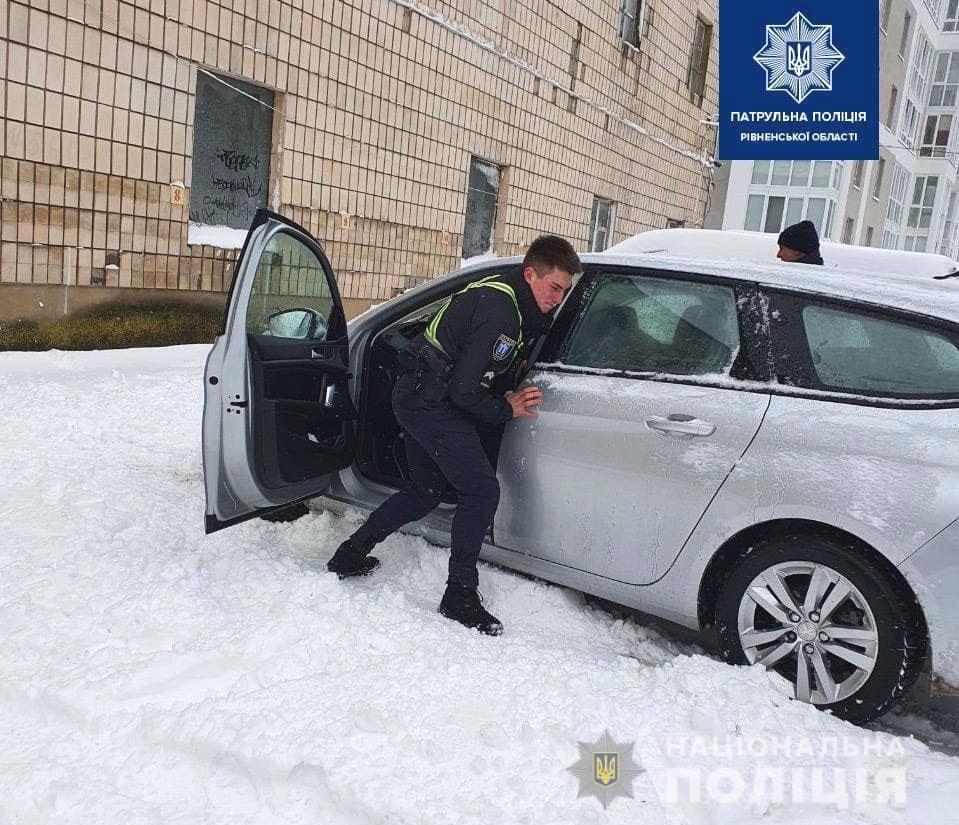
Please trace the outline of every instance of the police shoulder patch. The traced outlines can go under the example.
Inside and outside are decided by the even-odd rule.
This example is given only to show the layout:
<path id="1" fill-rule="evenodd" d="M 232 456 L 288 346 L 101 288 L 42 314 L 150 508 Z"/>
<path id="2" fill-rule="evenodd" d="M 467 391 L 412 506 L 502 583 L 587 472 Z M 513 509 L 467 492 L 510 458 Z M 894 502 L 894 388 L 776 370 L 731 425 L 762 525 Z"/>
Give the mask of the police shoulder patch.
<path id="1" fill-rule="evenodd" d="M 512 354 L 517 342 L 502 333 L 497 339 L 493 347 L 493 360 L 500 361 L 507 359 Z"/>

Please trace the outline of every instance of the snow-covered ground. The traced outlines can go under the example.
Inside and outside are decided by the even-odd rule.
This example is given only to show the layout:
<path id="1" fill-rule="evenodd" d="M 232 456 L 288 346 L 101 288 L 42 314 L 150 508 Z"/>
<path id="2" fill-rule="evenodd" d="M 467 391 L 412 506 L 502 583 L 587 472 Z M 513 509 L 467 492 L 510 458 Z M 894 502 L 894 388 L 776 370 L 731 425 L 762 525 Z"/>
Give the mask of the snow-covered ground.
<path id="1" fill-rule="evenodd" d="M 206 538 L 202 529 L 203 498 L 199 440 L 202 368 L 206 346 L 90 353 L 0 354 L 0 448 L 5 482 L 0 507 L 0 824 L 116 825 L 284 823 L 738 823 L 959 823 L 959 759 L 885 730 L 861 730 L 788 699 L 762 670 L 729 667 L 632 619 L 622 619 L 591 605 L 575 593 L 484 565 L 480 577 L 489 606 L 506 624 L 506 635 L 493 639 L 457 627 L 434 612 L 445 576 L 446 552 L 412 536 L 393 537 L 379 553 L 384 568 L 368 579 L 340 582 L 323 565 L 357 519 L 317 512 L 286 526 L 256 520 Z M 616 799 L 605 812 L 594 798 L 577 799 L 577 742 L 595 742 L 606 729 L 617 742 L 633 742 L 641 772 L 633 784 L 633 799 Z M 875 779 L 885 769 L 886 796 L 865 785 L 861 799 L 810 792 L 820 769 Z M 678 789 L 701 785 L 700 801 Z"/>

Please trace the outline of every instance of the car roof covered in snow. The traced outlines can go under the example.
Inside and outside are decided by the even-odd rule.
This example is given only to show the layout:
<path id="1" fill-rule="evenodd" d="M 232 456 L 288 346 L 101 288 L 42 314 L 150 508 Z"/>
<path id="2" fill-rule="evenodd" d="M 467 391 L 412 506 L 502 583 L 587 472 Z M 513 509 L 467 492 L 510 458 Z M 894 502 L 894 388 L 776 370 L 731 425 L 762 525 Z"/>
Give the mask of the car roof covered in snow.
<path id="1" fill-rule="evenodd" d="M 677 228 L 668 230 L 650 230 L 634 236 L 608 249 L 612 253 L 655 253 L 687 258 L 731 260 L 764 264 L 777 261 L 778 235 L 760 232 Z M 821 250 L 826 268 L 872 272 L 879 271 L 907 274 L 917 277 L 945 275 L 957 271 L 959 264 L 946 256 L 922 252 L 891 250 L 826 241 L 821 241 Z"/>
<path id="2" fill-rule="evenodd" d="M 765 284 L 771 286 L 889 306 L 959 322 L 959 277 L 940 279 L 936 277 L 958 271 L 959 265 L 944 256 L 862 248 L 839 244 L 824 244 L 822 252 L 824 258 L 839 251 L 831 267 L 779 262 L 776 258 L 776 236 L 759 233 L 744 233 L 707 230 L 671 229 L 642 233 L 603 252 L 583 255 L 582 260 L 587 263 L 646 267 L 670 271 L 693 272 Z M 844 255 L 846 259 L 840 266 L 834 262 Z M 764 244 L 757 247 L 757 237 Z"/>

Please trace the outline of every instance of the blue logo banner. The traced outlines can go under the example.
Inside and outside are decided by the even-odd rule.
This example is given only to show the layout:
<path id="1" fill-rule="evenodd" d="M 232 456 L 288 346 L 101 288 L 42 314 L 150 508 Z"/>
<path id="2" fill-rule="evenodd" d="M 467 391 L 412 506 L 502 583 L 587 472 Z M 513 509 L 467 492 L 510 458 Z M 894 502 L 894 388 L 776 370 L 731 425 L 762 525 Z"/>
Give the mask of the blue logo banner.
<path id="1" fill-rule="evenodd" d="M 755 4 L 734 0 L 720 0 L 720 112 L 718 157 L 723 160 L 798 159 L 854 160 L 879 158 L 879 4 L 872 0 L 769 0 Z"/>

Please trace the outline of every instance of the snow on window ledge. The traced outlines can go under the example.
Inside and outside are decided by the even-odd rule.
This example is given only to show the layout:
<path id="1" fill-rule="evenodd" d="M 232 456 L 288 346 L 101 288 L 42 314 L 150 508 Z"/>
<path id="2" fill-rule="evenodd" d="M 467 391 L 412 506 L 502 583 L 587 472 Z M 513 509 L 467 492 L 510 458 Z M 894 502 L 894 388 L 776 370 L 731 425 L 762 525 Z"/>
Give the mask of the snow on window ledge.
<path id="1" fill-rule="evenodd" d="M 241 249 L 249 232 L 244 229 L 237 229 L 220 225 L 209 225 L 189 222 L 187 244 L 191 246 L 196 245 L 209 246 L 224 249 Z"/>
<path id="2" fill-rule="evenodd" d="M 498 256 L 490 250 L 488 252 L 468 258 L 461 258 L 460 268 L 496 259 Z"/>

